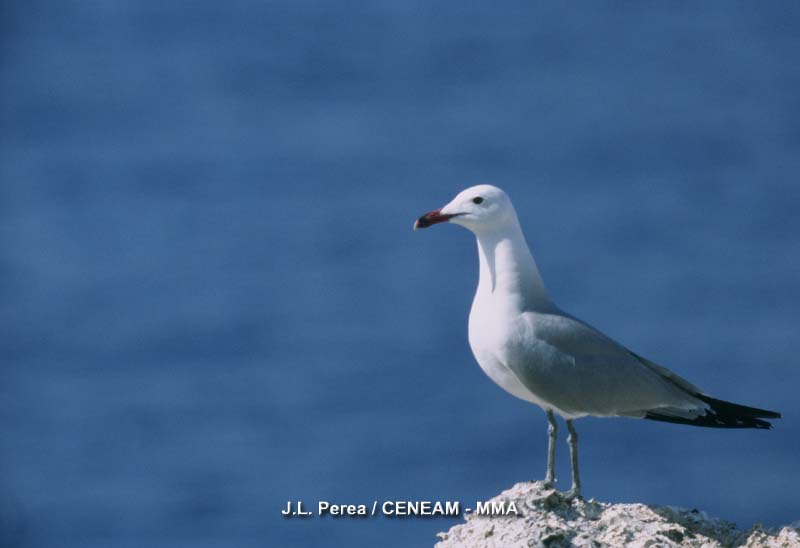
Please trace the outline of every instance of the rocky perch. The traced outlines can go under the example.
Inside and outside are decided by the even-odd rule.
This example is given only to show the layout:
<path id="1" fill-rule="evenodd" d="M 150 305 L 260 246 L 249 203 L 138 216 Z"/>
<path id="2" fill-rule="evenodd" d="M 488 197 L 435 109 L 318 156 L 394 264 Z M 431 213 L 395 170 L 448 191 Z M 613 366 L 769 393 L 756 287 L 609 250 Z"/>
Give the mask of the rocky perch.
<path id="1" fill-rule="evenodd" d="M 437 533 L 441 540 L 436 544 L 437 548 L 485 547 L 489 548 L 544 547 L 551 548 L 564 547 L 597 548 L 606 547 L 665 548 L 680 547 L 715 548 L 800 547 L 800 522 L 778 529 L 764 529 L 758 524 L 748 531 L 738 530 L 733 523 L 709 517 L 704 512 L 673 507 L 638 504 L 611 504 L 587 500 L 567 500 L 560 492 L 544 487 L 542 482 L 519 483 L 487 502 L 499 508 L 502 503 L 507 510 L 513 501 L 517 514 L 497 515 L 468 514 L 465 523 L 453 527 L 446 533 Z"/>

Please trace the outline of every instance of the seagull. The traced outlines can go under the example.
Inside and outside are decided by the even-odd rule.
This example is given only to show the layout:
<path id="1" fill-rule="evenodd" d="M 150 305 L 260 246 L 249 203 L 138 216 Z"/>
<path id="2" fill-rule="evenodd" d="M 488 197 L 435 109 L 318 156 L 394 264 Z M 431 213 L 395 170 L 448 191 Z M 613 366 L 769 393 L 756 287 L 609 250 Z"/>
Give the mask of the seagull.
<path id="1" fill-rule="evenodd" d="M 468 325 L 469 343 L 476 361 L 489 378 L 512 395 L 541 407 L 548 419 L 548 447 L 545 486 L 555 488 L 554 462 L 558 428 L 555 415 L 561 416 L 566 423 L 570 453 L 572 487 L 564 494 L 569 499 L 582 497 L 578 464 L 578 436 L 572 421 L 585 416 L 639 418 L 704 427 L 769 429 L 773 426 L 763 419 L 779 419 L 779 413 L 715 399 L 672 371 L 636 354 L 581 320 L 563 311 L 550 299 L 520 226 L 516 212 L 508 195 L 493 185 L 477 185 L 462 191 L 444 207 L 424 214 L 414 224 L 414 230 L 446 222 L 464 226 L 476 236 L 479 256 L 479 281 L 470 312 Z"/>

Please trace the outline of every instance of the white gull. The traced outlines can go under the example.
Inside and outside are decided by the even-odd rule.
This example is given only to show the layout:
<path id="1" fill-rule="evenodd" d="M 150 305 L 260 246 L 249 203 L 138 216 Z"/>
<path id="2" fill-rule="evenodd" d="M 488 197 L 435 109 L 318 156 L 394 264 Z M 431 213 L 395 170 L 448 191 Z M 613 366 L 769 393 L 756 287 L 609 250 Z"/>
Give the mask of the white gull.
<path id="1" fill-rule="evenodd" d="M 781 418 L 779 413 L 740 405 L 712 398 L 680 376 L 632 352 L 587 324 L 563 311 L 550 299 L 521 229 L 515 209 L 506 193 L 493 185 L 478 185 L 462 191 L 450 203 L 419 218 L 414 225 L 415 230 L 444 222 L 461 225 L 474 233 L 477 239 L 480 268 L 479 281 L 469 317 L 469 343 L 475 357 L 483 371 L 497 384 L 511 394 L 541 407 L 547 415 L 549 437 L 545 484 L 555 486 L 554 464 L 557 427 L 554 413 L 566 419 L 571 459 L 572 485 L 568 495 L 581 497 L 576 430 L 572 420 L 585 416 L 642 418 L 698 426 L 724 428 L 772 428 L 764 418 Z"/>

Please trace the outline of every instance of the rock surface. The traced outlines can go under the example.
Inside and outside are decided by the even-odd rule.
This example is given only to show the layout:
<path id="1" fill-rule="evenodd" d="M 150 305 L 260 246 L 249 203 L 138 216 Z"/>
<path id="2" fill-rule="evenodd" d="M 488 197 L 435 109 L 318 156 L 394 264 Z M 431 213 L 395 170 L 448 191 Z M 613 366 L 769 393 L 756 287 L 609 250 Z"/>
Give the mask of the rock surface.
<path id="1" fill-rule="evenodd" d="M 749 531 L 738 530 L 733 523 L 709 517 L 699 510 L 688 510 L 674 507 L 637 504 L 612 504 L 580 500 L 567 501 L 560 492 L 545 488 L 542 482 L 519 483 L 487 502 L 504 503 L 507 509 L 514 503 L 517 513 L 486 515 L 467 514 L 466 523 L 452 527 L 447 533 L 439 533 L 440 541 L 436 544 L 437 548 L 484 547 L 488 548 L 545 547 L 549 548 L 566 547 L 594 548 L 611 547 L 656 548 L 689 547 L 704 548 L 763 547 L 800 548 L 800 522 L 778 529 L 766 530 L 757 525 Z"/>

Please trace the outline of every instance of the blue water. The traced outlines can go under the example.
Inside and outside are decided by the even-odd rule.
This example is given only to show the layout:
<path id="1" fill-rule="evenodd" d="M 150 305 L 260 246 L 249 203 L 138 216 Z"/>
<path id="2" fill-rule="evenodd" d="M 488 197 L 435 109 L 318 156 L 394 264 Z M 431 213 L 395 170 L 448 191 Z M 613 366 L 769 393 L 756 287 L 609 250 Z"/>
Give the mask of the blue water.
<path id="1" fill-rule="evenodd" d="M 370 503 L 374 500 L 460 500 L 467 506 L 544 472 L 546 422 L 540 410 L 505 394 L 482 375 L 466 345 L 466 319 L 478 273 L 472 235 L 453 225 L 412 233 L 412 220 L 476 182 L 494 182 L 510 192 L 551 293 L 562 307 L 720 397 L 784 412 L 773 432 L 699 429 L 644 421 L 587 419 L 579 421 L 585 493 L 600 499 L 694 506 L 747 526 L 756 521 L 774 525 L 800 519 L 797 332 L 800 270 L 800 7 L 795 2 L 671 4 L 618 3 L 308 2 L 42 2 L 4 2 L 0 22 L 0 357 L 0 418 L 0 545 L 11 547 L 75 547 L 424 546 L 457 520 L 324 519 L 284 520 L 279 513 L 288 500 Z M 565 482 L 568 466 L 562 440 L 558 465 Z"/>

